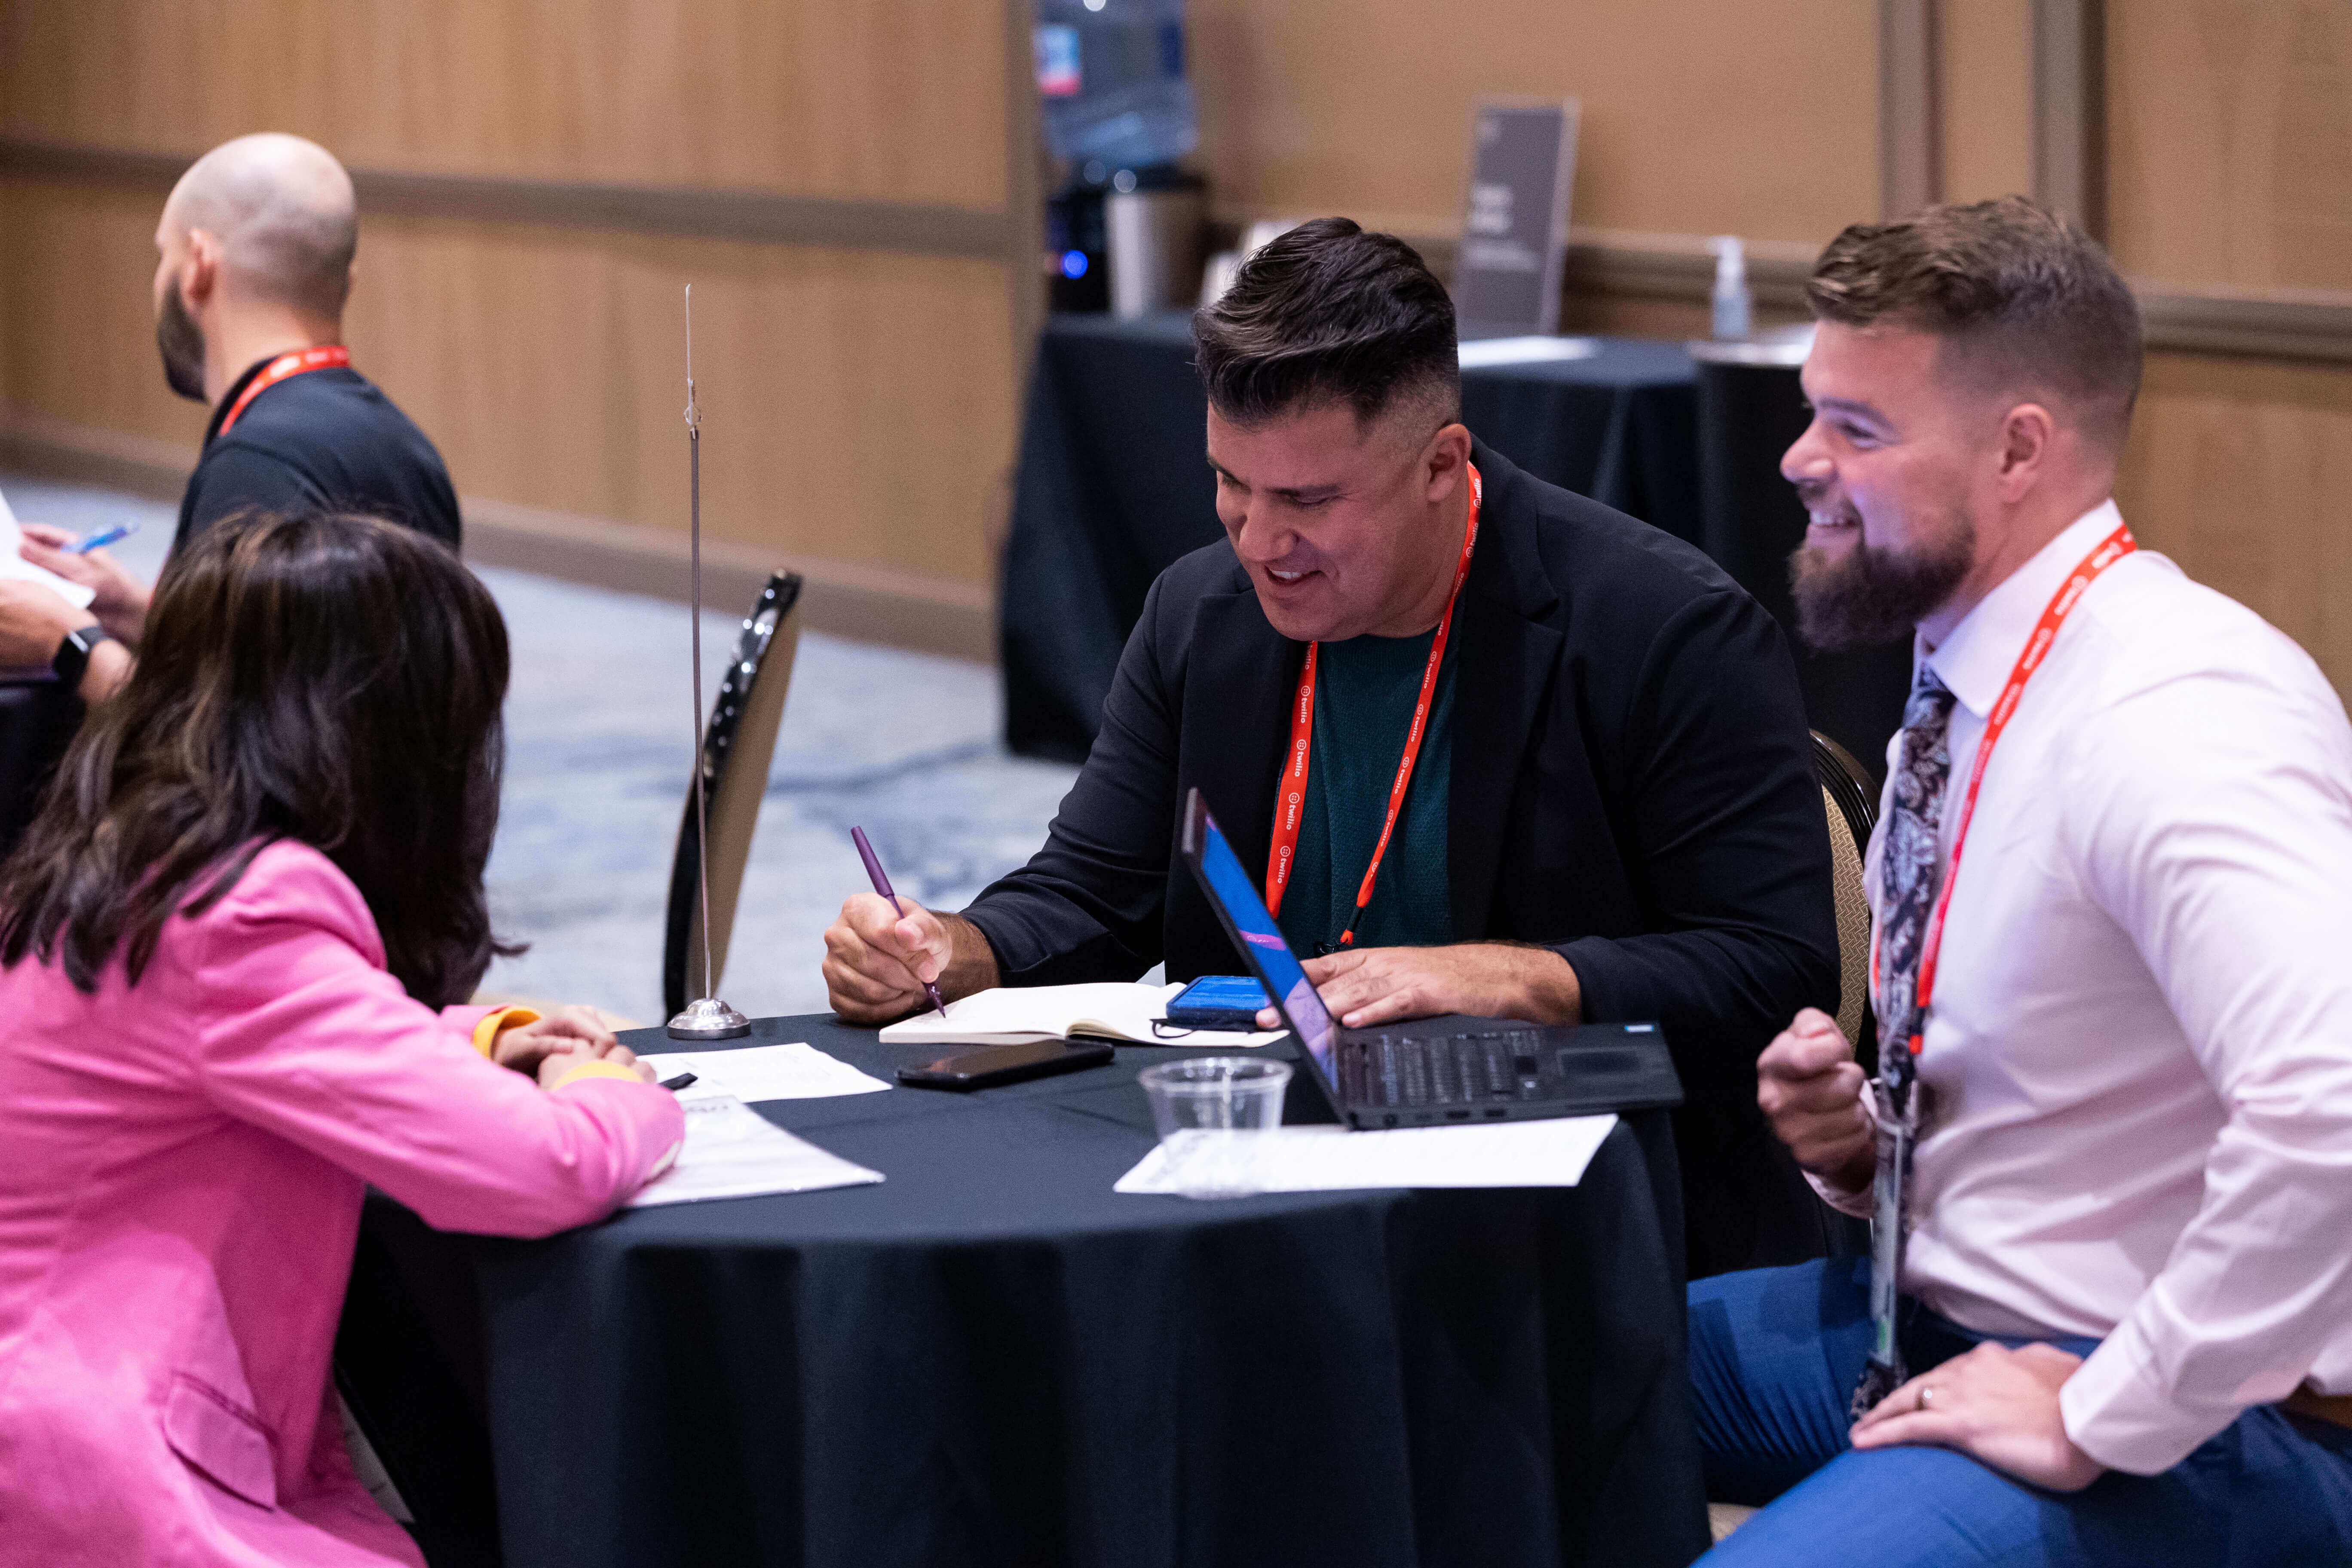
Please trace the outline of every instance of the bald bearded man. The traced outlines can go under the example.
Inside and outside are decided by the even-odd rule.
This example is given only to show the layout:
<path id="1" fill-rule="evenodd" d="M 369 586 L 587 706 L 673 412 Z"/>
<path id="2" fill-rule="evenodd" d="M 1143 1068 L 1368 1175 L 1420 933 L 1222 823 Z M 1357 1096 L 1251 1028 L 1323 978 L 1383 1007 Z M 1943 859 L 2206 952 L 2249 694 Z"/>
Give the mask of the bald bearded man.
<path id="1" fill-rule="evenodd" d="M 166 381 L 175 393 L 213 405 L 199 460 L 184 494 L 173 548 L 217 521 L 250 509 L 281 511 L 323 509 L 362 511 L 406 524 L 456 547 L 461 536 L 457 504 L 446 467 L 429 439 L 356 369 L 340 342 L 358 237 L 351 177 L 327 150 L 293 135 L 265 133 L 237 138 L 208 153 L 186 171 L 166 202 L 154 239 L 160 256 L 152 287 L 157 338 Z M 46 665 L 88 700 L 106 694 L 126 678 L 152 592 L 105 552 L 67 554 L 69 535 L 26 524 L 23 556 L 95 592 L 87 612 L 37 584 L 0 582 L 0 669 Z"/>

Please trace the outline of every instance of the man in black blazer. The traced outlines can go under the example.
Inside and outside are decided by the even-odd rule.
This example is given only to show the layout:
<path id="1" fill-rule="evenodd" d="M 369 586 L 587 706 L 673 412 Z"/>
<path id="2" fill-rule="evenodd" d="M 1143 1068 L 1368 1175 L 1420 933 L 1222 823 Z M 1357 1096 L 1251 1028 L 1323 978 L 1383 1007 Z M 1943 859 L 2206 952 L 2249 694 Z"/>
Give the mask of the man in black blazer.
<path id="1" fill-rule="evenodd" d="M 1270 901 L 1327 1002 L 1349 1028 L 1448 1011 L 1549 1022 L 1654 1020 L 1664 1024 L 1691 1103 L 1678 1118 L 1696 1272 L 1755 1261 L 1759 1214 L 1796 1190 L 1756 1111 L 1755 1058 L 1795 1006 L 1836 1006 L 1838 973 L 1828 838 L 1791 659 L 1772 618 L 1698 551 L 1643 523 L 1524 474 L 1460 426 L 1454 314 L 1443 288 L 1404 244 L 1334 218 L 1297 228 L 1254 256 L 1227 296 L 1195 320 L 1224 542 L 1192 552 L 1160 575 L 1126 648 L 1090 756 L 1036 856 L 955 917 L 854 896 L 827 936 L 826 981 L 843 1017 L 875 1022 L 919 1005 L 925 978 L 952 997 L 990 986 L 1132 979 L 1160 960 L 1172 981 L 1243 967 L 1174 847 L 1180 803 L 1198 785 L 1245 866 L 1266 866 Z M 1391 789 L 1407 750 L 1417 752 L 1399 805 Z"/>

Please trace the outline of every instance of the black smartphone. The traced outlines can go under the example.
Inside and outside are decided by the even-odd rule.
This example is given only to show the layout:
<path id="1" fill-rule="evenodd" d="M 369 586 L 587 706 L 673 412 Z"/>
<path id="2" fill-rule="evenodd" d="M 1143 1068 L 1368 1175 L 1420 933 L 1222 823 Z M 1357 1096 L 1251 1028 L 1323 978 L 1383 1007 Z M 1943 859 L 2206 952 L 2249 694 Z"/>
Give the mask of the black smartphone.
<path id="1" fill-rule="evenodd" d="M 1257 1012 L 1271 1005 L 1260 983 L 1251 975 L 1208 975 L 1195 980 L 1166 1005 L 1167 1023 L 1187 1028 L 1255 1031 Z"/>
<path id="2" fill-rule="evenodd" d="M 976 1089 L 1105 1064 L 1113 1060 L 1114 1049 L 1110 1043 L 1092 1040 L 1046 1041 L 987 1047 L 897 1070 L 897 1078 L 905 1085 L 961 1091 Z"/>

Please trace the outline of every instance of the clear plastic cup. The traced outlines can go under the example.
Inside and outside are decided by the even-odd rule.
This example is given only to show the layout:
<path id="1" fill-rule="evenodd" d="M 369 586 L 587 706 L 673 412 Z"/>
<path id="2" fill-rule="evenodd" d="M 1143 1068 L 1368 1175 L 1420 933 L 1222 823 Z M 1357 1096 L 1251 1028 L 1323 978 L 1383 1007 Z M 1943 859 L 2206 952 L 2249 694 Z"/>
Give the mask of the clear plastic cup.
<path id="1" fill-rule="evenodd" d="M 1280 1126 L 1284 1096 L 1293 1069 L 1287 1062 L 1260 1058 L 1219 1057 L 1188 1058 L 1150 1068 L 1140 1073 L 1163 1146 L 1174 1166 L 1171 1175 L 1187 1196 L 1208 1197 L 1241 1195 L 1256 1190 L 1246 1142 L 1253 1135 Z"/>

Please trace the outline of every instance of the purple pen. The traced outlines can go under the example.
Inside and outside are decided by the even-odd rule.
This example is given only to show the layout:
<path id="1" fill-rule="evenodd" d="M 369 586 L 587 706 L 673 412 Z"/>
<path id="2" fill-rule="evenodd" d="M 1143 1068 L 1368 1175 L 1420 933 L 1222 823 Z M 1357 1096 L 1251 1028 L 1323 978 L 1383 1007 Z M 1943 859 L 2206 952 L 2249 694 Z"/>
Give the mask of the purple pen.
<path id="1" fill-rule="evenodd" d="M 902 918 L 906 915 L 905 906 L 898 898 L 881 864 L 861 827 L 852 826 L 852 838 L 862 858 L 875 891 L 888 900 Z M 931 1004 L 944 1016 L 945 1005 L 936 983 L 923 982 L 923 988 Z"/>

